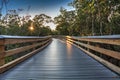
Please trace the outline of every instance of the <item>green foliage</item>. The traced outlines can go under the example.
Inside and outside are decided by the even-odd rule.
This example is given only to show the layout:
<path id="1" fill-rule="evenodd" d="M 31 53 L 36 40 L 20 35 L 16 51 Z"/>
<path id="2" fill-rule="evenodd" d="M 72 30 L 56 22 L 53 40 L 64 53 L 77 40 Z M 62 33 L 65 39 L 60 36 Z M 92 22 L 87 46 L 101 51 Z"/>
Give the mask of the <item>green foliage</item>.
<path id="1" fill-rule="evenodd" d="M 14 13 L 9 13 L 8 16 L 7 20 L 8 19 L 7 23 L 6 24 L 6 20 L 4 17 L 0 22 L 1 23 L 0 26 L 1 24 L 0 29 L 0 34 L 3 35 L 9 35 L 24 36 L 46 36 L 52 34 L 52 32 L 49 26 L 45 26 L 46 22 L 47 23 L 53 22 L 50 16 L 48 16 L 44 14 L 37 15 L 32 19 L 34 20 L 27 20 L 23 17 L 22 19 L 19 15 L 17 15 Z M 30 27 L 33 27 L 33 30 L 30 30 Z M 21 23 L 22 21 L 22 25 Z"/>
<path id="2" fill-rule="evenodd" d="M 58 34 L 64 35 L 68 35 L 69 33 L 68 28 L 69 24 L 66 22 L 67 23 L 62 23 L 57 26 L 56 29 L 58 32 Z"/>
<path id="3" fill-rule="evenodd" d="M 73 0 L 73 2 L 69 3 L 69 5 L 74 7 L 76 9 L 73 11 L 67 11 L 66 9 L 62 8 L 60 10 L 61 14 L 57 17 L 54 18 L 56 19 L 54 19 L 57 25 L 58 25 L 56 29 L 59 33 L 59 34 L 63 34 L 68 35 L 66 34 L 73 35 L 87 36 L 92 35 L 101 35 L 116 34 L 120 34 L 120 0 Z M 66 23 L 67 21 L 68 25 L 67 27 L 66 24 L 63 23 Z M 67 34 L 64 33 L 68 32 L 67 33 Z M 63 30 L 64 29 L 66 30 Z"/>
<path id="4" fill-rule="evenodd" d="M 1 34 L 5 35 L 6 34 L 6 30 L 5 26 L 0 26 L 0 34 Z"/>
<path id="5" fill-rule="evenodd" d="M 49 26 L 45 26 L 47 27 L 42 27 L 40 30 L 39 36 L 40 35 L 41 36 L 45 36 L 53 34 L 52 33 L 52 32 Z"/>
<path id="6" fill-rule="evenodd" d="M 1 20 L 0 21 L 0 34 L 7 35 L 12 35 L 31 36 L 43 36 L 52 34 L 54 35 L 58 34 L 65 35 L 84 36 L 95 35 L 101 35 L 116 34 L 120 34 L 120 0 L 73 0 L 73 2 L 69 3 L 69 6 L 73 6 L 75 9 L 76 10 L 66 11 L 68 10 L 62 7 L 60 9 L 60 15 L 59 15 L 54 18 L 54 22 L 56 25 L 56 29 L 57 30 L 53 31 L 47 26 L 46 28 L 46 24 L 52 22 L 53 22 L 50 16 L 48 16 L 44 14 L 34 15 L 36 16 L 32 19 L 34 20 L 27 19 L 27 21 L 25 17 L 20 17 L 17 12 L 17 10 L 12 10 L 12 12 L 8 12 L 8 14 L 4 16 L 3 17 L 1 13 L 0 16 Z M 30 27 L 34 28 L 32 29 L 34 30 L 30 30 Z M 6 18 L 7 15 L 7 20 Z"/>
<path id="7" fill-rule="evenodd" d="M 73 22 L 74 23 L 76 15 L 75 16 L 75 11 L 67 11 L 66 9 L 62 8 L 60 10 L 61 14 L 57 17 L 54 18 L 54 22 L 55 22 L 57 26 L 56 29 L 57 30 L 59 35 L 72 35 L 70 34 L 74 31 L 73 30 L 69 28 L 72 27 Z"/>

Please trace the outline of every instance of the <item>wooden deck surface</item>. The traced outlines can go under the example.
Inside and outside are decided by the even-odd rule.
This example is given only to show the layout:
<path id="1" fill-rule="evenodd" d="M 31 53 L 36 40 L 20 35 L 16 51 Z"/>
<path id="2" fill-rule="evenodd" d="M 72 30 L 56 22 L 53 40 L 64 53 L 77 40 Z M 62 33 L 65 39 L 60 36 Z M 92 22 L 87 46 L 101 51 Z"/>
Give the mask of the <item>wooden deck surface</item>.
<path id="1" fill-rule="evenodd" d="M 64 43 L 56 39 L 53 39 L 52 43 L 47 47 L 37 54 L 25 61 L 16 66 L 10 70 L 2 74 L 0 74 L 0 80 L 120 80 L 120 77 L 116 74 L 105 67 L 98 62 L 96 61 L 92 58 L 87 55 L 79 49 L 76 47 L 70 44 L 66 43 Z"/>

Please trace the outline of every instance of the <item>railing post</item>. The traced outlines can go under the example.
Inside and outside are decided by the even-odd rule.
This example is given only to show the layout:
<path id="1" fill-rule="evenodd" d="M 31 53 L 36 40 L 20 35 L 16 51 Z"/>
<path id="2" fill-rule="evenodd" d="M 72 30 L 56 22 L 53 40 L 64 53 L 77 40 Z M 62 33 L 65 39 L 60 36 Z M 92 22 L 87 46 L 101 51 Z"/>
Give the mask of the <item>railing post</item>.
<path id="1" fill-rule="evenodd" d="M 90 42 L 88 40 L 87 44 L 90 45 Z M 87 51 L 90 51 L 89 47 L 88 49 L 87 47 Z"/>
<path id="2" fill-rule="evenodd" d="M 95 46 L 100 48 L 100 44 L 95 44 Z M 103 54 L 99 54 L 99 57 L 102 58 L 103 58 Z"/>
<path id="3" fill-rule="evenodd" d="M 4 65 L 5 63 L 5 48 L 4 41 L 5 43 L 4 39 L 0 39 L 0 66 Z"/>

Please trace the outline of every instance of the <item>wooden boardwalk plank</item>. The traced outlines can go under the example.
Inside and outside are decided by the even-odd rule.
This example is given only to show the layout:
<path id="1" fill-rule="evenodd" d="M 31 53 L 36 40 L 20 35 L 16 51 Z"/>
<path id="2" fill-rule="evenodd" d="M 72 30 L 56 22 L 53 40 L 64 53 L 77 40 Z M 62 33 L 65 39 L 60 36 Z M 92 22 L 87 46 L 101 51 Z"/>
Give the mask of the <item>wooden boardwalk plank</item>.
<path id="1" fill-rule="evenodd" d="M 79 49 L 74 46 L 70 45 L 72 44 L 67 44 L 63 43 L 56 39 L 53 39 L 53 42 L 46 48 L 40 52 L 29 59 L 20 64 L 16 66 L 12 69 L 2 74 L 0 74 L 0 80 L 120 80 L 118 75 L 113 72 L 112 72 L 108 69 L 96 61 L 95 60 L 84 53 Z"/>

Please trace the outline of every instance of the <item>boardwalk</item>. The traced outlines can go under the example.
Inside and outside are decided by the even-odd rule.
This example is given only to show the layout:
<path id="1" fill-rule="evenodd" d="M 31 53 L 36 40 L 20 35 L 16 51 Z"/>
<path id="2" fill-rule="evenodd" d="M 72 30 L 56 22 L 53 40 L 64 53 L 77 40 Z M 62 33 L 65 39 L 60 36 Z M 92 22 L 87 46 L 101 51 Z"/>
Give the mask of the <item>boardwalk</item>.
<path id="1" fill-rule="evenodd" d="M 0 75 L 0 80 L 120 80 L 119 77 L 119 76 L 112 72 L 108 69 L 95 60 L 84 53 L 79 49 L 74 46 L 73 46 L 70 44 L 64 43 L 56 39 L 53 39 L 52 43 L 47 47 L 43 50 L 29 59 L 16 66 L 12 69 Z"/>

